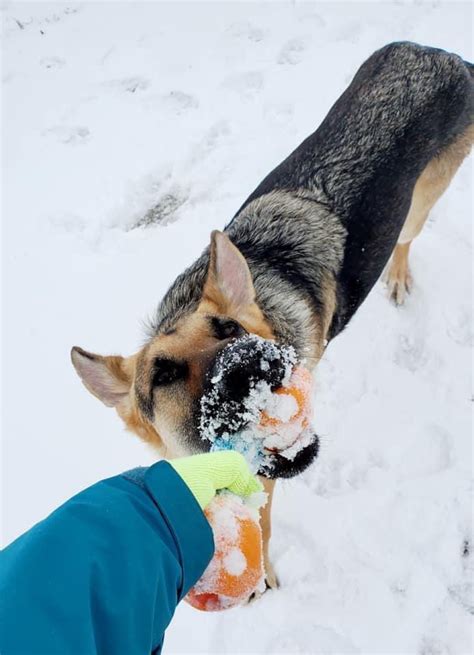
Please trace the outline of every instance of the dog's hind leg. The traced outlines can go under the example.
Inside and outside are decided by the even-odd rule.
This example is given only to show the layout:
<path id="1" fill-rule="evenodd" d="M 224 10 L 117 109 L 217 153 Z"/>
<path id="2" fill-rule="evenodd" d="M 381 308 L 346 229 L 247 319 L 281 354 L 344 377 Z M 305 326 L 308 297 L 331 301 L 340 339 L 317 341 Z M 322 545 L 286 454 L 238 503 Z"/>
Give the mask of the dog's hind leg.
<path id="1" fill-rule="evenodd" d="M 385 278 L 388 287 L 389 297 L 398 305 L 403 304 L 406 293 L 410 291 L 412 284 L 412 278 L 408 261 L 409 252 L 412 241 L 421 231 L 428 217 L 430 210 L 448 187 L 454 175 L 464 159 L 469 154 L 474 138 L 474 126 L 472 125 L 438 155 L 430 161 L 416 182 L 409 211 L 387 270 Z"/>

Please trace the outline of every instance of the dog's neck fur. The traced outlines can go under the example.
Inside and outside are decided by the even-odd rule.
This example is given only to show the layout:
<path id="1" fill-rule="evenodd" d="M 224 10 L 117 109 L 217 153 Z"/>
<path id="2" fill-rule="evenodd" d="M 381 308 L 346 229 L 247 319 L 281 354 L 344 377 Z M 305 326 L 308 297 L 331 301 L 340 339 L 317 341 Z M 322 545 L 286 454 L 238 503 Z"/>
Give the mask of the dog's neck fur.
<path id="1" fill-rule="evenodd" d="M 273 191 L 252 201 L 234 218 L 225 231 L 244 256 L 250 268 L 256 293 L 256 300 L 278 341 L 293 345 L 300 357 L 315 361 L 321 356 L 335 307 L 335 280 L 343 258 L 345 231 L 338 219 L 310 192 Z M 209 249 L 173 283 L 158 308 L 151 330 L 155 334 L 168 330 L 181 318 L 196 309 L 201 299 L 209 263 Z"/>

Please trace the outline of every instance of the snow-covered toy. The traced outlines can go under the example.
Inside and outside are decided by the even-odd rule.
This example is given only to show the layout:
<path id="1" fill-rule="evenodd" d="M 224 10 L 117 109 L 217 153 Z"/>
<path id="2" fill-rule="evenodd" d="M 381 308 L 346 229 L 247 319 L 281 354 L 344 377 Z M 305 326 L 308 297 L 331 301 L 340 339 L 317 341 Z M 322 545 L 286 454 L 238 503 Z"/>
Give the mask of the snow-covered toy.
<path id="1" fill-rule="evenodd" d="M 309 371 L 302 366 L 297 366 L 293 370 L 287 383 L 274 391 L 271 397 L 267 399 L 261 412 L 258 428 L 265 433 L 264 446 L 270 452 L 287 452 L 294 445 L 309 426 L 311 415 L 311 403 L 312 377 Z"/>
<path id="2" fill-rule="evenodd" d="M 262 537 L 259 521 L 258 509 L 250 504 L 253 500 L 246 501 L 234 494 L 224 492 L 217 495 L 204 511 L 213 531 L 215 547 L 215 554 L 204 574 L 186 596 L 187 602 L 197 609 L 211 611 L 227 609 L 245 602 L 253 592 L 264 587 L 264 571 L 262 549 Z M 253 494 L 258 497 L 257 504 L 261 504 L 261 497 L 266 494 Z"/>
<path id="3" fill-rule="evenodd" d="M 208 376 L 207 387 L 201 401 L 200 433 L 202 438 L 211 442 L 211 450 L 236 450 L 245 456 L 252 471 L 272 477 L 277 462 L 280 475 L 287 475 L 295 458 L 305 449 L 311 448 L 317 452 L 317 438 L 310 427 L 311 415 L 312 377 L 308 370 L 299 364 L 293 348 L 250 335 L 232 342 L 222 350 Z M 248 501 L 229 493 L 218 494 L 204 511 L 213 530 L 216 550 L 213 559 L 202 577 L 187 596 L 187 601 L 196 608 L 208 611 L 226 609 L 244 603 L 251 594 L 262 587 L 264 580 L 261 533 L 257 508 L 265 503 L 254 496 Z"/>
<path id="4" fill-rule="evenodd" d="M 272 472 L 276 465 L 281 469 L 285 469 L 285 461 L 288 465 L 309 445 L 317 451 L 317 438 L 311 428 L 312 406 L 312 375 L 297 359 L 294 349 L 290 346 L 282 346 L 254 335 L 249 335 L 232 342 L 221 351 L 209 376 L 207 387 L 201 401 L 201 416 L 200 427 L 201 437 L 211 442 L 211 450 L 233 449 L 241 452 L 246 458 L 252 470 L 268 477 L 274 477 Z"/>

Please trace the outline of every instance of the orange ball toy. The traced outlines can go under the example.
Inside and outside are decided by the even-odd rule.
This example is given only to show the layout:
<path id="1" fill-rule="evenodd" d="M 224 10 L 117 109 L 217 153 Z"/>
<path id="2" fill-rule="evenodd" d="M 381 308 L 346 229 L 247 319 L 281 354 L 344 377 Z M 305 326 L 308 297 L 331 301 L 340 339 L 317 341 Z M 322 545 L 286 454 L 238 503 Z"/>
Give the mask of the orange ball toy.
<path id="1" fill-rule="evenodd" d="M 205 510 L 205 514 L 213 530 L 215 546 L 215 555 L 201 578 L 186 596 L 187 602 L 196 608 L 205 611 L 216 611 L 236 606 L 247 600 L 249 596 L 263 584 L 264 576 L 262 537 L 257 510 L 245 504 L 241 497 L 228 493 L 218 494 Z"/>
<path id="2" fill-rule="evenodd" d="M 295 402 L 292 413 L 290 409 L 290 415 L 284 418 L 276 416 L 270 416 L 267 410 L 261 413 L 260 426 L 271 426 L 275 427 L 285 422 L 303 420 L 303 427 L 307 427 L 308 423 L 307 409 L 310 404 L 310 399 L 312 380 L 311 373 L 305 368 L 301 366 L 293 370 L 288 386 L 283 386 L 274 391 L 274 395 L 281 397 L 286 396 L 293 398 Z"/>
<path id="3" fill-rule="evenodd" d="M 258 427 L 267 435 L 264 443 L 267 450 L 276 452 L 292 446 L 309 427 L 312 413 L 312 386 L 313 382 L 311 374 L 305 367 L 298 366 L 293 371 L 287 384 L 274 391 L 266 407 L 261 413 Z"/>

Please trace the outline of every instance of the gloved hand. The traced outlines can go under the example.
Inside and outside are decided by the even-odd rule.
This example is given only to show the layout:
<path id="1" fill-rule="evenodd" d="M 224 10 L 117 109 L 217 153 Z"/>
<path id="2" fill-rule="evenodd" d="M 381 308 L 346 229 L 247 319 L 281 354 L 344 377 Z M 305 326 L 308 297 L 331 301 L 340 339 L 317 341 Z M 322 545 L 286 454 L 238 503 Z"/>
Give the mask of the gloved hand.
<path id="1" fill-rule="evenodd" d="M 214 497 L 218 490 L 225 489 L 244 497 L 256 492 L 263 491 L 263 486 L 258 479 L 253 476 L 249 469 L 245 458 L 238 452 L 226 450 L 170 460 L 169 463 L 181 477 L 194 495 L 201 508 L 204 509 Z"/>

